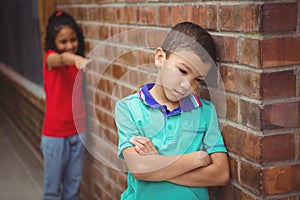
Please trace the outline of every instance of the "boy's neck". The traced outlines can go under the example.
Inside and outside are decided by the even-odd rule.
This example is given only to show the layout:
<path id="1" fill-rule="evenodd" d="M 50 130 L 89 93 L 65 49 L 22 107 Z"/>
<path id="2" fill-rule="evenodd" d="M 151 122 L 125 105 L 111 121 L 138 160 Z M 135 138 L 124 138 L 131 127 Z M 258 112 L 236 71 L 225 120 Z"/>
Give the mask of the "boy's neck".
<path id="1" fill-rule="evenodd" d="M 169 101 L 166 97 L 164 90 L 162 85 L 158 84 L 155 84 L 149 91 L 153 98 L 161 105 L 165 105 L 169 111 L 171 111 L 178 107 L 179 103 L 178 101 L 176 102 Z"/>

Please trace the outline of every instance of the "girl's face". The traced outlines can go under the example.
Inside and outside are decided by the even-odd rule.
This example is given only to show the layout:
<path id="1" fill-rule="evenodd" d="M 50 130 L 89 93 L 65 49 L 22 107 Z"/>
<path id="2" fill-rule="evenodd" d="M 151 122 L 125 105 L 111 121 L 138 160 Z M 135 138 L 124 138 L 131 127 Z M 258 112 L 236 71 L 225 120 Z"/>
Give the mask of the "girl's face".
<path id="1" fill-rule="evenodd" d="M 79 44 L 77 36 L 75 31 L 71 28 L 67 26 L 65 26 L 59 31 L 55 39 L 55 44 L 57 49 L 59 53 L 65 52 L 76 53 L 78 49 Z"/>
<path id="2" fill-rule="evenodd" d="M 162 85 L 165 100 L 172 102 L 177 102 L 181 99 L 192 93 L 194 88 L 199 86 L 200 82 L 205 80 L 207 74 L 211 67 L 211 65 L 202 61 L 197 55 L 192 52 L 183 50 L 176 53 L 171 53 L 167 60 L 164 56 L 164 52 L 162 52 L 162 58 L 159 62 L 160 68 L 158 76 L 158 82 Z"/>

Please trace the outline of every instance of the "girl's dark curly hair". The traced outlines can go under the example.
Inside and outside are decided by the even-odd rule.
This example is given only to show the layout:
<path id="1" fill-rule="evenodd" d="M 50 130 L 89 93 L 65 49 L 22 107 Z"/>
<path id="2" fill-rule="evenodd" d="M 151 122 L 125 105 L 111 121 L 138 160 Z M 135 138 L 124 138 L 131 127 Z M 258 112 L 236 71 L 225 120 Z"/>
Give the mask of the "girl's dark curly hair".
<path id="1" fill-rule="evenodd" d="M 77 51 L 76 54 L 83 56 L 84 56 L 85 47 L 84 46 L 84 38 L 83 33 L 81 29 L 76 22 L 70 15 L 63 11 L 55 11 L 51 16 L 48 21 L 48 24 L 46 29 L 45 46 L 45 50 L 47 51 L 51 49 L 58 52 L 57 48 L 55 44 L 55 39 L 57 35 L 62 28 L 67 26 L 73 29 L 75 32 L 77 36 L 79 46 Z"/>

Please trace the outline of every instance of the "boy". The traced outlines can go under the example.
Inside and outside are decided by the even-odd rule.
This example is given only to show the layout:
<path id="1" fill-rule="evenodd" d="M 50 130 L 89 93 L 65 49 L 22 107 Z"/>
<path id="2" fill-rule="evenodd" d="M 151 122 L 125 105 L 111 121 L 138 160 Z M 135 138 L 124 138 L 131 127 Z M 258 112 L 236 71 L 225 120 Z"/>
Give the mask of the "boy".
<path id="1" fill-rule="evenodd" d="M 169 200 L 195 199 L 208 200 L 207 186 L 225 185 L 229 178 L 229 171 L 228 160 L 222 136 L 218 127 L 217 117 L 213 104 L 200 98 L 192 92 L 205 78 L 212 66 L 215 55 L 215 46 L 209 33 L 197 25 L 189 22 L 184 22 L 175 25 L 167 36 L 161 47 L 155 50 L 155 64 L 158 69 L 157 82 L 147 84 L 136 94 L 131 95 L 117 102 L 115 115 L 119 138 L 119 158 L 124 159 L 129 169 L 128 178 L 128 187 L 120 197 L 124 200 L 151 200 L 156 199 Z"/>

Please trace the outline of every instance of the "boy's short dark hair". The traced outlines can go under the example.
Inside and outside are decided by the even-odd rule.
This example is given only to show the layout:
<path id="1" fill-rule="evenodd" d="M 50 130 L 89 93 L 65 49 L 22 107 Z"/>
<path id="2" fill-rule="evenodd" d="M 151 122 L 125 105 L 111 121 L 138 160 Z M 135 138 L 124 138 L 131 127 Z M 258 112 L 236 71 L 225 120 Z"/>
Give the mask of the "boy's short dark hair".
<path id="1" fill-rule="evenodd" d="M 191 22 L 183 22 L 175 25 L 168 34 L 161 47 L 166 53 L 166 57 L 168 58 L 170 54 L 178 50 L 182 50 L 182 49 L 194 51 L 206 64 L 212 61 L 210 60 L 216 61 L 216 49 L 215 44 L 211 36 L 208 32 L 198 25 Z"/>

